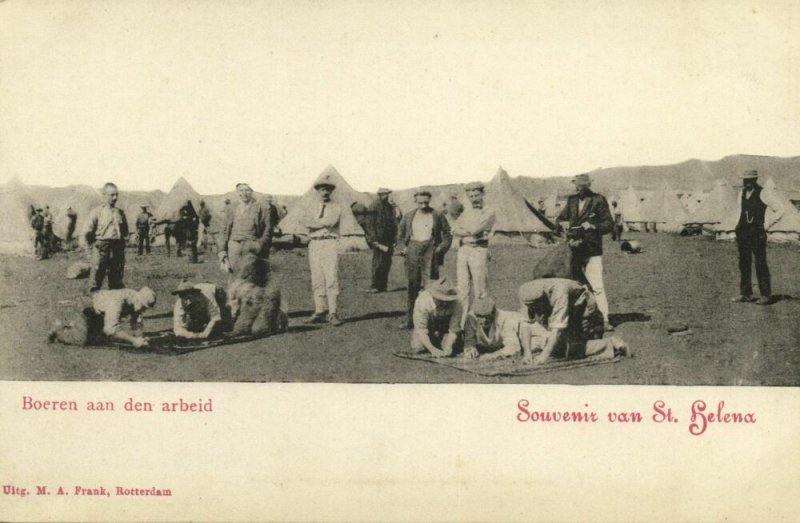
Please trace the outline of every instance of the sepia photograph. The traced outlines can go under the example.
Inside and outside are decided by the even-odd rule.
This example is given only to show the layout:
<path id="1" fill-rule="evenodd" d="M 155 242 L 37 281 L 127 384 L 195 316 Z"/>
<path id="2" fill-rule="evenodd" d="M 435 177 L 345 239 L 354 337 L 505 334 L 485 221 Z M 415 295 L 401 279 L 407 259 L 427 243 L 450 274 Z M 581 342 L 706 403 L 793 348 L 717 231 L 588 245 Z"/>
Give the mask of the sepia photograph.
<path id="1" fill-rule="evenodd" d="M 647 395 L 658 387 L 679 387 L 678 395 L 704 387 L 785 390 L 796 399 L 800 373 L 800 3 L 786 2 L 330 1 L 201 2 L 4 0 L 0 4 L 0 374 L 6 392 L 28 386 L 160 384 L 182 383 L 231 394 L 239 384 L 258 384 L 253 396 L 274 394 L 273 384 L 330 384 L 330 398 L 370 383 L 371 401 L 409 385 L 464 385 L 471 398 L 514 389 L 510 418 L 539 421 L 538 386 L 577 385 L 571 392 Z M 26 416 L 62 415 L 86 404 L 32 390 L 3 396 Z M 223 397 L 202 393 L 153 401 L 156 410 L 212 415 Z M 763 416 L 705 397 L 710 415 L 738 430 Z M 132 391 L 88 410 L 136 411 L 149 409 Z M 454 518 L 531 520 L 531 512 L 453 514 Z M 593 407 L 580 398 L 564 407 L 576 421 L 590 421 Z M 70 486 L 75 496 L 114 493 L 112 486 Z M 155 482 L 141 491 L 178 494 L 181 488 Z M 411 403 L 399 403 L 409 426 L 417 423 Z M 264 512 L 264 519 L 318 516 Z M 672 421 L 662 398 L 655 414 Z M 408 393 L 437 394 L 437 388 L 410 388 Z M 118 490 L 128 497 L 138 486 L 122 484 Z M 8 496 L 22 493 L 9 476 Z M 707 408 L 692 405 L 692 422 Z M 564 520 L 592 520 L 586 511 Z"/>

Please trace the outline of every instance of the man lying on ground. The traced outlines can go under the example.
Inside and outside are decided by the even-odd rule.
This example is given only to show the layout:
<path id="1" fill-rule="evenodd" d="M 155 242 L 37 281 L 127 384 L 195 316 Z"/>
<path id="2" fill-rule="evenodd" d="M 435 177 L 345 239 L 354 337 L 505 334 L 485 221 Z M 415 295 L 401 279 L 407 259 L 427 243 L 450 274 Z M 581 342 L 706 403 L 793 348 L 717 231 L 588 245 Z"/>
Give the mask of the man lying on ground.
<path id="1" fill-rule="evenodd" d="M 598 309 L 593 295 L 587 288 L 572 280 L 560 278 L 547 278 L 527 282 L 519 288 L 519 297 L 522 307 L 523 320 L 529 324 L 520 330 L 527 329 L 529 338 L 522 345 L 524 363 L 545 364 L 550 358 L 577 359 L 587 356 L 605 353 L 614 358 L 615 352 L 630 354 L 626 345 L 617 338 L 601 339 L 604 333 L 604 317 Z M 540 350 L 539 354 L 534 357 L 533 353 Z"/>
<path id="2" fill-rule="evenodd" d="M 489 360 L 514 356 L 520 354 L 522 350 L 520 335 L 520 328 L 522 317 L 519 312 L 498 310 L 494 301 L 490 296 L 476 299 L 467 315 L 464 330 L 464 358 L 479 358 Z"/>
<path id="3" fill-rule="evenodd" d="M 48 335 L 48 342 L 58 341 L 64 344 L 81 346 L 102 344 L 114 341 L 130 344 L 137 348 L 147 346 L 149 342 L 140 334 L 132 334 L 122 330 L 121 319 L 129 317 L 131 330 L 135 332 L 141 331 L 142 326 L 140 316 L 142 312 L 154 306 L 156 302 L 156 295 L 149 287 L 143 287 L 138 291 L 130 289 L 99 290 L 92 295 L 92 305 L 85 308 L 68 321 L 55 321 Z"/>
<path id="4" fill-rule="evenodd" d="M 414 353 L 430 352 L 434 357 L 449 357 L 462 341 L 460 337 L 462 332 L 461 323 L 463 315 L 462 308 L 456 289 L 444 278 L 436 281 L 429 282 L 425 290 L 420 292 L 414 304 L 413 317 L 413 331 L 411 341 L 411 348 Z"/>
<path id="5" fill-rule="evenodd" d="M 192 339 L 206 339 L 220 336 L 229 326 L 230 316 L 227 311 L 225 291 L 221 288 L 209 283 L 191 283 L 183 280 L 172 294 L 178 297 L 175 303 L 173 313 L 173 331 L 177 338 Z"/>

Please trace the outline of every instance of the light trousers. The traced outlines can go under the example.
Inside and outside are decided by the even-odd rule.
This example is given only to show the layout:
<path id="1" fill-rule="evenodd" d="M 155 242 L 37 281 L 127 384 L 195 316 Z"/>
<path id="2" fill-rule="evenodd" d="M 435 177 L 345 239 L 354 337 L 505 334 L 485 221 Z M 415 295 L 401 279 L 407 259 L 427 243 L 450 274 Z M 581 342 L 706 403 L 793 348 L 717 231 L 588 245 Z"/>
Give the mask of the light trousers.
<path id="1" fill-rule="evenodd" d="M 338 277 L 338 241 L 334 239 L 312 239 L 308 245 L 308 254 L 311 273 L 312 290 L 314 297 L 315 313 L 323 313 L 327 310 L 331 314 L 337 314 L 337 300 L 340 291 Z"/>
<path id="2" fill-rule="evenodd" d="M 465 313 L 469 310 L 470 300 L 470 287 L 472 287 L 472 299 L 474 299 L 487 296 L 488 288 L 488 248 L 484 247 L 478 247 L 464 244 L 459 247 L 457 257 L 457 285 L 459 297 L 463 304 Z"/>
<path id="3" fill-rule="evenodd" d="M 602 256 L 591 256 L 587 261 L 583 268 L 584 275 L 590 287 L 598 308 L 602 315 L 605 322 L 608 322 L 609 307 L 607 297 L 605 293 L 603 279 L 603 271 Z"/>

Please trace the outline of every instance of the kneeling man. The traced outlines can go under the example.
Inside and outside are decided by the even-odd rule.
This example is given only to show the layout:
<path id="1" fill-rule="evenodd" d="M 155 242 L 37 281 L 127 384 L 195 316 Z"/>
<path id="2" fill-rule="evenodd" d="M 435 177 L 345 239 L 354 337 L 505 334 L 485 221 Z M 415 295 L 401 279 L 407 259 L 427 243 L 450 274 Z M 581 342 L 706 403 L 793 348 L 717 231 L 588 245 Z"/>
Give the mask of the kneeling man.
<path id="1" fill-rule="evenodd" d="M 614 339 L 601 340 L 604 332 L 604 318 L 598 309 L 593 295 L 587 288 L 572 280 L 560 278 L 545 278 L 524 283 L 519 290 L 519 297 L 522 307 L 523 320 L 528 323 L 530 341 L 523 344 L 523 360 L 537 364 L 544 364 L 552 357 L 568 359 L 576 359 L 610 350 L 610 355 L 613 359 L 615 349 L 623 350 L 624 343 Z M 541 352 L 534 358 L 532 353 L 540 348 Z"/>
<path id="2" fill-rule="evenodd" d="M 427 351 L 436 357 L 446 357 L 451 355 L 460 341 L 460 336 L 462 331 L 461 324 L 463 313 L 456 289 L 444 278 L 436 281 L 430 282 L 426 289 L 420 292 L 415 301 L 413 313 L 413 332 L 411 342 L 411 348 L 414 353 L 421 353 Z"/>
<path id="3" fill-rule="evenodd" d="M 504 358 L 519 355 L 522 350 L 520 331 L 522 317 L 518 312 L 499 310 L 491 297 L 483 297 L 476 300 L 468 313 L 464 328 L 464 358 L 479 358 L 488 360 Z"/>
<path id="4" fill-rule="evenodd" d="M 70 320 L 64 322 L 56 320 L 48 336 L 48 342 L 58 341 L 64 344 L 81 346 L 103 344 L 111 340 L 130 344 L 137 348 L 147 346 L 148 342 L 140 333 L 142 327 L 140 316 L 142 312 L 154 306 L 156 302 L 156 295 L 149 287 L 142 287 L 139 291 L 128 289 L 101 290 L 94 293 L 91 306 L 85 308 Z M 132 334 L 122 330 L 121 321 L 125 317 L 129 317 L 131 330 L 138 333 Z"/>
<path id="5" fill-rule="evenodd" d="M 229 314 L 227 314 L 225 293 L 224 289 L 209 283 L 200 283 L 194 284 L 184 280 L 172 294 L 177 296 L 173 311 L 173 331 L 176 337 L 187 339 L 206 339 L 219 336 L 229 325 Z M 228 321 L 223 320 L 227 317 Z"/>

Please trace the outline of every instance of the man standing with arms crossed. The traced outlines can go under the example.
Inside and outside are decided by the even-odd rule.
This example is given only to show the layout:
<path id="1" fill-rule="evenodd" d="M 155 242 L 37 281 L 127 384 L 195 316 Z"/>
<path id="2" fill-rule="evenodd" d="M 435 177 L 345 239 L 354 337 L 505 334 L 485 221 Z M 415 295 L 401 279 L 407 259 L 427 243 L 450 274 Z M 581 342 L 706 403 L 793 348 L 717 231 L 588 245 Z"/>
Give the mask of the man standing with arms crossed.
<path id="1" fill-rule="evenodd" d="M 495 219 L 495 210 L 484 204 L 485 188 L 482 182 L 471 182 L 465 186 L 465 191 L 469 200 L 470 204 L 456 220 L 453 227 L 453 235 L 459 239 L 459 247 L 457 259 L 457 281 L 460 297 L 465 311 L 470 310 L 470 288 L 472 292 L 472 299 L 487 297 L 488 287 L 488 244 Z"/>
<path id="2" fill-rule="evenodd" d="M 236 274 L 240 266 L 241 259 L 247 254 L 251 253 L 263 258 L 269 258 L 269 246 L 271 242 L 271 232 L 269 208 L 255 200 L 252 188 L 246 183 L 237 183 L 236 188 L 240 201 L 238 205 L 226 213 L 226 222 L 220 233 L 220 239 L 218 257 L 221 263 L 227 261 L 230 272 Z"/>
<path id="3" fill-rule="evenodd" d="M 613 327 L 609 322 L 609 309 L 607 297 L 604 290 L 602 255 L 602 235 L 612 232 L 615 224 L 605 197 L 590 190 L 591 182 L 588 172 L 575 176 L 573 182 L 576 188 L 576 194 L 570 195 L 565 207 L 557 218 L 560 228 L 562 221 L 569 222 L 569 228 L 575 230 L 580 229 L 581 239 L 570 240 L 573 257 L 573 271 L 580 273 L 572 275 L 582 283 L 588 283 L 604 321 L 605 331 L 614 331 Z"/>
<path id="4" fill-rule="evenodd" d="M 83 237 L 85 244 L 92 247 L 92 262 L 94 273 L 94 284 L 90 292 L 100 290 L 107 273 L 109 289 L 124 289 L 123 278 L 125 262 L 125 244 L 128 233 L 128 225 L 124 212 L 115 206 L 119 195 L 117 186 L 113 183 L 109 182 L 103 186 L 103 194 L 106 202 L 90 212 Z"/>
<path id="5" fill-rule="evenodd" d="M 438 271 L 437 259 L 444 256 L 453 241 L 449 224 L 445 216 L 437 211 L 430 207 L 431 193 L 425 189 L 415 193 L 414 197 L 417 208 L 404 215 L 400 223 L 397 243 L 405 254 L 406 273 L 408 281 L 407 290 L 407 316 L 399 328 L 408 329 L 413 328 L 413 319 L 415 303 L 420 291 L 428 282 L 439 278 Z"/>
<path id="6" fill-rule="evenodd" d="M 393 251 L 397 233 L 397 225 L 394 208 L 389 201 L 390 189 L 380 188 L 377 193 L 377 199 L 371 203 L 367 211 L 366 229 L 365 231 L 368 243 L 373 252 L 372 265 L 372 275 L 371 286 L 368 292 L 377 293 L 387 291 L 388 276 L 391 268 Z"/>
<path id="7" fill-rule="evenodd" d="M 340 226 L 343 210 L 340 204 L 331 199 L 336 186 L 330 174 L 323 172 L 314 183 L 314 188 L 317 192 L 319 202 L 308 209 L 305 219 L 305 226 L 309 235 L 308 253 L 311 275 L 312 290 L 314 297 L 315 311 L 308 323 L 323 323 L 327 320 L 332 326 L 339 326 L 343 323 L 338 316 L 338 297 L 339 293 L 338 268 L 338 255 Z"/>

